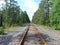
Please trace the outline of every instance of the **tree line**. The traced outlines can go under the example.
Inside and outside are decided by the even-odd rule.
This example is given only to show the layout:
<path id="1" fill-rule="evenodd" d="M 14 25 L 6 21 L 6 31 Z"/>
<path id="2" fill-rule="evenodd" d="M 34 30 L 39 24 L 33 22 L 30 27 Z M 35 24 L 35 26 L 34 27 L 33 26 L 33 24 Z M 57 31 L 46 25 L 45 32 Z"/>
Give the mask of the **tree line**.
<path id="1" fill-rule="evenodd" d="M 38 10 L 34 13 L 34 15 L 32 21 L 33 23 L 41 25 L 46 25 L 47 26 L 54 27 L 54 29 L 58 29 L 59 31 L 60 27 L 60 1 L 58 0 L 41 0 L 41 4 L 40 2 Z"/>
<path id="2" fill-rule="evenodd" d="M 18 2 L 14 0 L 5 0 L 5 5 L 2 5 L 2 10 L 0 10 L 0 26 L 3 26 L 4 28 L 9 27 L 13 25 L 21 25 L 26 23 L 30 23 L 30 21 L 28 15 L 26 11 L 22 11 L 22 10 L 18 4 Z"/>

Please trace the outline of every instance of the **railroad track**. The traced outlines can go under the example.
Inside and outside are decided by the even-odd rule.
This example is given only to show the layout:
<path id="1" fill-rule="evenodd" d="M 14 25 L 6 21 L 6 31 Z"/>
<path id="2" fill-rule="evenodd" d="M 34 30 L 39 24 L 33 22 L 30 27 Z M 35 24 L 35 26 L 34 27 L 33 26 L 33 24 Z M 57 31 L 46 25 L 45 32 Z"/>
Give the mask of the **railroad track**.
<path id="1" fill-rule="evenodd" d="M 33 25 L 29 25 L 25 31 L 24 30 L 23 35 L 19 42 L 19 45 L 47 45 L 46 41 L 44 40 L 37 28 Z"/>

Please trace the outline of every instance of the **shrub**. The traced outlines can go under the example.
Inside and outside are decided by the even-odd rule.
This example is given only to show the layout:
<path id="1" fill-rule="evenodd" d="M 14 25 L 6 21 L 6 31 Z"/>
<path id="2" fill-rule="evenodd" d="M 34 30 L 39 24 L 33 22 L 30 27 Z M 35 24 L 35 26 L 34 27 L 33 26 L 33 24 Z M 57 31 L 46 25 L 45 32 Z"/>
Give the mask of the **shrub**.
<path id="1" fill-rule="evenodd" d="M 4 30 L 3 27 L 0 27 L 0 34 L 4 34 Z"/>

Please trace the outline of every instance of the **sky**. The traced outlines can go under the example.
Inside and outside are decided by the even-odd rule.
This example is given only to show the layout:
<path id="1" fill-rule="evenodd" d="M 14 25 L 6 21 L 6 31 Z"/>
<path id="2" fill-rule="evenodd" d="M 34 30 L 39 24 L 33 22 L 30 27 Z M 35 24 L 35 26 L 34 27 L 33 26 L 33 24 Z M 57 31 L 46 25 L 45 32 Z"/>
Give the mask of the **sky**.
<path id="1" fill-rule="evenodd" d="M 27 11 L 28 17 L 29 15 L 29 17 L 31 21 L 34 14 L 35 11 L 36 13 L 37 8 L 38 10 L 39 4 L 41 0 L 15 0 L 17 1 L 19 5 L 22 10 L 23 11 Z M 1 4 L 5 2 L 0 0 L 0 6 L 1 8 Z"/>

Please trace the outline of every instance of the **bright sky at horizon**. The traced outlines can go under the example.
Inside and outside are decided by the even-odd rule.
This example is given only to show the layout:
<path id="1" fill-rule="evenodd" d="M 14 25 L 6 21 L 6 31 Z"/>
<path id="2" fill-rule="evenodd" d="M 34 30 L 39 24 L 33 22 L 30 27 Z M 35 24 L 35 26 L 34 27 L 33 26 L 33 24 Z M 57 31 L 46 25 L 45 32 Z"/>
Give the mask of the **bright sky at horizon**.
<path id="1" fill-rule="evenodd" d="M 29 17 L 31 21 L 34 14 L 35 11 L 36 13 L 37 8 L 38 10 L 39 4 L 41 0 L 17 0 L 19 5 L 20 5 L 20 7 L 23 11 L 27 11 L 28 17 L 29 15 Z"/>
<path id="2" fill-rule="evenodd" d="M 39 4 L 41 0 L 16 0 L 18 3 L 20 7 L 23 11 L 27 11 L 28 17 L 29 15 L 29 17 L 31 21 L 34 14 L 35 11 L 36 13 L 37 8 L 38 10 Z M 5 2 L 1 1 L 0 2 L 0 6 L 1 8 L 1 4 Z"/>

